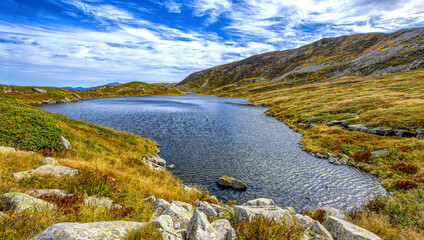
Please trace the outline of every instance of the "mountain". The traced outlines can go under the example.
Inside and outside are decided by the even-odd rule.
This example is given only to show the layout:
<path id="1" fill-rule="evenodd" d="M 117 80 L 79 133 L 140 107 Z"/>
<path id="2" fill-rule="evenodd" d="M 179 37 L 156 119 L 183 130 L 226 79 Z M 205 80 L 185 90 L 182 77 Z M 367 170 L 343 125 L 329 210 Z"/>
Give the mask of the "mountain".
<path id="1" fill-rule="evenodd" d="M 90 88 L 78 87 L 63 87 L 61 88 L 70 89 L 77 90 L 81 90 L 81 91 L 89 89 Z"/>
<path id="2" fill-rule="evenodd" d="M 325 38 L 310 44 L 294 49 L 270 52 L 252 56 L 242 60 L 214 67 L 201 71 L 193 73 L 176 85 L 184 89 L 202 89 L 207 90 L 244 80 L 249 82 L 266 81 L 299 83 L 300 82 L 315 81 L 346 76 L 371 76 L 411 70 L 424 67 L 424 28 L 400 30 L 390 34 L 378 33 L 358 34 L 333 38 Z"/>

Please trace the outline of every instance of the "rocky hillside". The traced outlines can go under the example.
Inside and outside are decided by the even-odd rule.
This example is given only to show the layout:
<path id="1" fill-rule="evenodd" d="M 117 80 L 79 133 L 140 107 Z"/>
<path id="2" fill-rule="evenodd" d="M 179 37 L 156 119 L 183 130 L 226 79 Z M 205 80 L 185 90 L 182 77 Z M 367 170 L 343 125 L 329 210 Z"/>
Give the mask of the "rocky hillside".
<path id="1" fill-rule="evenodd" d="M 271 52 L 257 55 L 236 62 L 230 63 L 193 73 L 183 80 L 176 86 L 186 89 L 211 89 L 244 80 L 252 82 L 267 80 L 275 82 L 307 82 L 346 76 L 371 76 L 411 70 L 424 67 L 424 28 L 401 30 L 390 34 L 378 33 L 358 34 L 333 38 L 325 38 L 308 45 L 295 49 Z"/>

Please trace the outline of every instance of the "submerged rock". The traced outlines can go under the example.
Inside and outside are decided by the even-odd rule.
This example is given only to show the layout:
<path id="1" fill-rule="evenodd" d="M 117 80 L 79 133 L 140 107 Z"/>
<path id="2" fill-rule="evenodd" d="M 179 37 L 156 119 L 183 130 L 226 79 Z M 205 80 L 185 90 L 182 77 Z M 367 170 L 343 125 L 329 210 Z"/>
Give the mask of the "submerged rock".
<path id="1" fill-rule="evenodd" d="M 145 226 L 147 223 L 134 222 L 120 221 L 113 221 L 109 222 L 104 222 L 82 223 L 61 223 L 55 224 L 49 227 L 42 232 L 37 235 L 33 238 L 31 240 L 72 240 L 120 240 L 125 238 L 129 231 Z"/>
<path id="2" fill-rule="evenodd" d="M 230 177 L 224 176 L 222 177 L 221 177 L 217 180 L 217 184 L 222 187 L 227 188 L 231 188 L 237 190 L 245 190 L 247 189 L 247 185 L 243 182 L 239 180 Z"/>

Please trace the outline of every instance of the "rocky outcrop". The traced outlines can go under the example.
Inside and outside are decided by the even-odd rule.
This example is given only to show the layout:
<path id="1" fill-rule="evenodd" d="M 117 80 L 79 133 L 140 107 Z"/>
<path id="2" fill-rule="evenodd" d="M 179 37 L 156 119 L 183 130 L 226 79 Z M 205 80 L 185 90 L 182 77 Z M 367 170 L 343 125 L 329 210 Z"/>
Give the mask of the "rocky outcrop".
<path id="1" fill-rule="evenodd" d="M 224 176 L 222 177 L 221 177 L 217 180 L 217 184 L 222 187 L 227 188 L 231 188 L 237 190 L 245 190 L 247 189 L 247 185 L 243 182 L 239 180 L 230 177 Z"/>
<path id="2" fill-rule="evenodd" d="M 47 93 L 47 91 L 43 89 L 37 88 L 33 88 L 32 90 L 38 93 L 43 93 L 41 94 Z"/>
<path id="3" fill-rule="evenodd" d="M 216 231 L 209 222 L 205 214 L 197 210 L 196 210 L 193 215 L 193 216 L 188 224 L 187 231 L 187 235 L 188 235 L 187 239 L 190 240 L 217 239 L 217 235 Z"/>
<path id="4" fill-rule="evenodd" d="M 80 100 L 82 99 L 78 94 L 74 93 L 72 93 L 72 97 L 73 96 Z"/>
<path id="5" fill-rule="evenodd" d="M 165 170 L 167 169 L 166 165 L 166 161 L 160 157 L 159 156 L 155 156 L 149 153 L 148 152 L 149 158 L 145 159 L 145 163 L 151 170 L 158 171 Z"/>
<path id="6" fill-rule="evenodd" d="M 61 223 L 55 224 L 46 229 L 42 232 L 37 235 L 30 240 L 69 240 L 73 239 L 77 240 L 117 240 L 124 239 L 129 231 L 142 227 L 146 225 L 146 223 L 135 222 L 117 221 L 110 222 L 105 222 L 83 223 Z"/>
<path id="7" fill-rule="evenodd" d="M 72 146 L 70 142 L 63 136 L 60 136 L 61 141 L 63 149 L 66 151 L 68 151 L 72 150 Z"/>
<path id="8" fill-rule="evenodd" d="M 256 216 L 262 216 L 266 218 L 271 218 L 278 222 L 285 223 L 292 223 L 292 218 L 290 212 L 279 207 L 275 205 L 275 203 L 270 199 L 258 199 L 256 200 L 250 201 L 243 205 L 239 205 L 234 207 L 234 216 L 237 223 L 241 223 L 245 220 L 253 219 Z"/>
<path id="9" fill-rule="evenodd" d="M 15 193 L 6 193 L 0 196 L 0 201 L 2 206 L 4 206 L 5 210 L 8 211 L 12 211 L 17 214 L 23 213 L 23 212 L 28 210 L 33 211 L 35 210 L 38 211 L 52 210 L 56 208 L 56 206 L 40 199 L 35 198 L 23 193 L 19 193 L 13 192 Z"/>
<path id="10" fill-rule="evenodd" d="M 369 231 L 351 223 L 341 219 L 339 219 L 335 217 L 329 216 L 325 222 L 324 224 L 325 228 L 329 231 L 336 240 L 348 239 L 351 240 L 381 240 L 381 238 Z"/>
<path id="11" fill-rule="evenodd" d="M 236 233 L 234 229 L 232 227 L 229 221 L 225 219 L 221 219 L 213 222 L 212 222 L 211 226 L 215 229 L 217 237 L 218 240 L 232 240 L 236 239 Z"/>
<path id="12" fill-rule="evenodd" d="M 172 219 L 174 223 L 174 229 L 184 229 L 186 228 L 189 221 L 190 221 L 191 213 L 184 208 L 180 206 L 173 202 L 165 208 L 161 215 L 169 215 Z"/>

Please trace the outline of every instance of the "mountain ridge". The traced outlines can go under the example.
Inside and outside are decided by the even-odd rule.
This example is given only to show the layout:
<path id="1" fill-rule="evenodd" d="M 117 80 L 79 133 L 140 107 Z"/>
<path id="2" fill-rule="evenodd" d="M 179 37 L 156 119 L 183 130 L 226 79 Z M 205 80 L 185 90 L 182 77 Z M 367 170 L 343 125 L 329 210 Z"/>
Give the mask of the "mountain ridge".
<path id="1" fill-rule="evenodd" d="M 217 66 L 193 73 L 177 84 L 177 87 L 188 89 L 211 89 L 244 80 L 248 80 L 252 82 L 265 80 L 270 81 L 299 82 L 314 81 L 345 76 L 371 76 L 422 68 L 424 64 L 424 28 L 402 29 L 392 33 L 375 33 L 357 34 L 332 38 L 325 38 L 298 48 L 264 53 L 256 55 L 237 61 Z"/>

